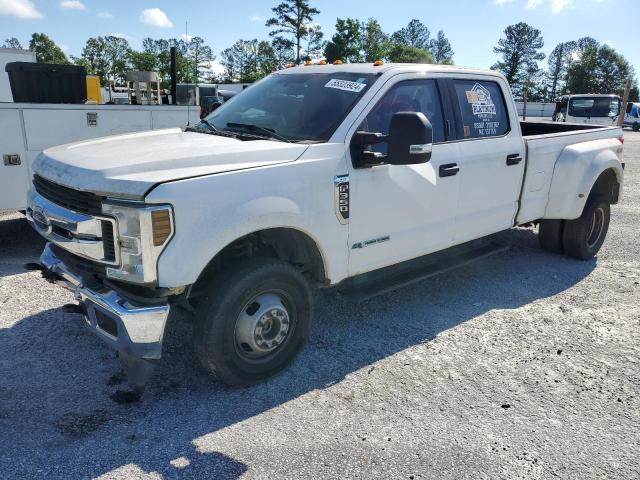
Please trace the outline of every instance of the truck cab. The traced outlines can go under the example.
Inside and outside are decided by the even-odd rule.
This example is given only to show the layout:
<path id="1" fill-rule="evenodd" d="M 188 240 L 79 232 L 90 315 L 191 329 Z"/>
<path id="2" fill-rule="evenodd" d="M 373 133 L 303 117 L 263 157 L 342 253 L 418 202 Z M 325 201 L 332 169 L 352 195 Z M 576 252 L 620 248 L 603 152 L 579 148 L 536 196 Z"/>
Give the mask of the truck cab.
<path id="1" fill-rule="evenodd" d="M 611 206 L 619 201 L 623 177 L 621 128 L 584 125 L 520 122 L 507 80 L 498 72 L 437 65 L 375 64 L 299 66 L 274 73 L 223 104 L 194 127 L 130 134 L 65 145 L 46 150 L 34 164 L 34 185 L 29 194 L 27 218 L 48 241 L 39 266 L 46 278 L 72 290 L 83 307 L 88 328 L 119 352 L 133 379 L 160 357 L 167 317 L 181 310 L 194 318 L 194 347 L 203 366 L 227 383 L 236 385 L 257 382 L 286 368 L 301 350 L 308 336 L 313 304 L 312 288 L 376 290 L 365 286 L 370 279 L 383 287 L 410 283 L 442 269 L 441 253 L 460 260 L 473 256 L 473 243 L 515 226 L 536 222 L 543 248 L 583 259 L 594 258 L 605 239 Z"/>

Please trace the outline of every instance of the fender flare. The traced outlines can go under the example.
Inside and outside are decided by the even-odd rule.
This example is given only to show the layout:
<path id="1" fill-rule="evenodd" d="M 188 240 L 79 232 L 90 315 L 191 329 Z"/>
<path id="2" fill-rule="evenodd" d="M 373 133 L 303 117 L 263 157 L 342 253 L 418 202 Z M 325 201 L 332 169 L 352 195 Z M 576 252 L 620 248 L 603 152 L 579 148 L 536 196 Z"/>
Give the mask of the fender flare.
<path id="1" fill-rule="evenodd" d="M 594 185 L 602 173 L 610 169 L 614 171 L 621 190 L 623 179 L 623 169 L 614 149 L 620 146 L 616 139 L 604 139 L 567 146 L 563 149 L 557 160 L 554 168 L 550 190 L 544 216 L 545 219 L 562 219 L 571 220 L 577 218 L 581 215 L 589 195 Z"/>

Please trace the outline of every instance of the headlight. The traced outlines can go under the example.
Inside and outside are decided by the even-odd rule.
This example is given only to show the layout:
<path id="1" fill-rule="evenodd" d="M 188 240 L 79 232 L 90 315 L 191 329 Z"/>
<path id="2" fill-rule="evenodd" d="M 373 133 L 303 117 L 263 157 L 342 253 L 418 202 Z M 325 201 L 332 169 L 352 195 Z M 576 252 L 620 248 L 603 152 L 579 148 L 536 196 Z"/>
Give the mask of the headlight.
<path id="1" fill-rule="evenodd" d="M 140 206 L 138 203 L 114 202 L 103 202 L 102 209 L 104 214 L 113 217 L 117 220 L 117 239 L 120 246 L 120 254 L 121 264 L 117 267 L 107 267 L 106 274 L 110 278 L 135 283 L 154 283 L 157 279 L 157 261 L 162 251 L 173 235 L 174 227 L 172 208 L 168 205 Z"/>

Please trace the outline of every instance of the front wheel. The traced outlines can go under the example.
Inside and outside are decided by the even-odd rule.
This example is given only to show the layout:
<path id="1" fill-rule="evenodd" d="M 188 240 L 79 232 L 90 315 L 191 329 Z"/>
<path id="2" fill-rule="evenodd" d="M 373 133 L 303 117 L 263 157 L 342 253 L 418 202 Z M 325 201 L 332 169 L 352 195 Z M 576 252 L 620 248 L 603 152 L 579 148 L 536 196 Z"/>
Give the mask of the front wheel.
<path id="1" fill-rule="evenodd" d="M 565 221 L 563 232 L 563 245 L 565 254 L 575 258 L 586 260 L 594 257 L 601 247 L 605 239 L 608 229 L 610 218 L 610 205 L 608 200 L 603 196 L 596 196 L 589 199 L 580 217 L 574 220 Z"/>
<path id="2" fill-rule="evenodd" d="M 203 366 L 229 385 L 247 385 L 263 380 L 284 370 L 294 359 L 302 349 L 307 340 L 312 312 L 312 295 L 308 280 L 293 266 L 280 260 L 255 258 L 239 265 L 228 275 L 220 274 L 207 289 L 198 307 L 194 329 L 194 342 L 197 354 Z"/>
<path id="3" fill-rule="evenodd" d="M 636 132 L 639 130 L 640 130 L 640 124 L 638 122 L 634 122 L 632 126 L 632 130 Z"/>

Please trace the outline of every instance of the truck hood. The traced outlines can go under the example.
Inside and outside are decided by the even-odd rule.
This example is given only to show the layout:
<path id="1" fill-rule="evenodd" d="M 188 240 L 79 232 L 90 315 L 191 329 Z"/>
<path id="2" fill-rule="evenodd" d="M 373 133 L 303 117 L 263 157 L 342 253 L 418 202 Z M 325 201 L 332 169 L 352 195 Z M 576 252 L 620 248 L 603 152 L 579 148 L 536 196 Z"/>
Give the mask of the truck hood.
<path id="1" fill-rule="evenodd" d="M 185 131 L 175 128 L 107 137 L 63 145 L 47 149 L 34 161 L 33 172 L 54 182 L 74 189 L 93 192 L 101 195 L 130 199 L 141 199 L 156 184 L 192 177 L 272 165 L 294 161 L 307 149 L 308 145 L 265 140 L 252 140 L 244 141 L 233 138 Z"/>

